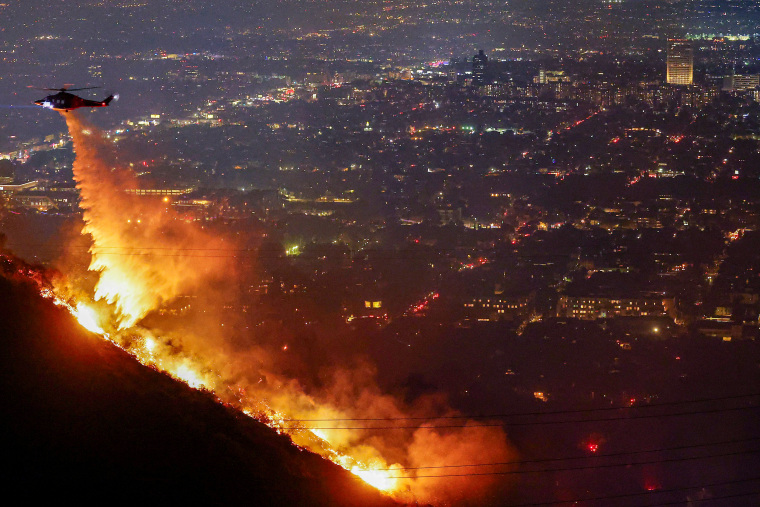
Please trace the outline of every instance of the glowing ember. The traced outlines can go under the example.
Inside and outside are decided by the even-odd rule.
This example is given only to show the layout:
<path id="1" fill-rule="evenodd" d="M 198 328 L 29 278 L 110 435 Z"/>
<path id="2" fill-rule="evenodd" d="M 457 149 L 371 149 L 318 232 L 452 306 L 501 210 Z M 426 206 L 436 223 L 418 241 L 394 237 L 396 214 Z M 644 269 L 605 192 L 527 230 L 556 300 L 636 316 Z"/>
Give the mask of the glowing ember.
<path id="1" fill-rule="evenodd" d="M 150 354 L 152 354 L 156 347 L 156 342 L 150 338 L 145 338 L 143 345 L 144 349 Z"/>
<path id="2" fill-rule="evenodd" d="M 72 313 L 80 324 L 89 331 L 98 334 L 105 334 L 105 332 L 99 324 L 99 319 L 97 314 L 94 309 L 91 308 L 81 302 L 76 304 L 76 308 L 71 309 Z"/>
<path id="3" fill-rule="evenodd" d="M 348 470 L 372 486 L 405 501 L 447 504 L 466 498 L 474 505 L 495 481 L 493 477 L 464 478 L 460 481 L 444 478 L 428 480 L 398 479 L 401 464 L 389 464 L 383 457 L 383 450 L 412 466 L 455 466 L 477 456 L 485 462 L 504 462 L 512 454 L 502 429 L 464 425 L 460 432 L 449 430 L 444 434 L 430 428 L 417 428 L 400 438 L 398 432 L 380 433 L 369 428 L 354 431 L 342 428 L 311 428 L 309 421 L 349 420 L 353 417 L 405 418 L 405 404 L 380 392 L 374 382 L 355 382 L 349 371 L 344 378 L 336 378 L 334 392 L 311 394 L 294 379 L 263 368 L 259 369 L 224 355 L 222 348 L 201 347 L 217 336 L 200 338 L 192 333 L 157 335 L 136 323 L 166 303 L 202 287 L 207 287 L 222 274 L 229 280 L 234 275 L 228 243 L 176 215 L 162 200 L 139 199 L 123 190 L 137 187 L 134 175 L 125 168 L 113 167 L 106 143 L 94 128 L 85 127 L 75 113 L 65 114 L 76 152 L 74 174 L 81 197 L 86 232 L 92 239 L 90 270 L 99 274 L 94 293 L 98 306 L 68 303 L 83 292 L 64 287 L 53 290 L 42 288 L 41 293 L 72 313 L 85 328 L 106 338 L 144 364 L 163 371 L 194 388 L 212 391 L 219 401 L 239 408 L 242 412 L 281 433 L 288 434 L 295 445 L 310 450 Z M 422 309 L 439 296 L 435 292 L 420 302 Z M 473 268 L 486 263 L 488 259 L 478 259 Z M 296 350 L 284 343 L 281 351 Z M 254 364 L 271 362 L 255 357 Z M 201 251 L 209 249 L 213 256 Z"/>
<path id="4" fill-rule="evenodd" d="M 352 473 L 356 475 L 369 484 L 378 489 L 384 491 L 390 491 L 394 489 L 398 480 L 390 475 L 392 471 L 384 470 L 364 470 L 356 466 L 351 469 Z"/>
<path id="5" fill-rule="evenodd" d="M 230 273 L 231 256 L 217 253 L 233 247 L 202 229 L 178 219 L 177 215 L 160 200 L 144 199 L 124 191 L 139 186 L 134 173 L 126 168 L 112 166 L 112 146 L 92 128 L 85 125 L 77 115 L 66 113 L 65 118 L 73 140 L 76 157 L 72 168 L 81 197 L 85 226 L 83 232 L 90 234 L 93 240 L 91 264 L 88 269 L 99 273 L 95 291 L 95 300 L 104 300 L 116 308 L 116 328 L 127 329 L 133 326 L 150 311 L 197 285 L 199 280 L 207 281 L 216 273 Z M 181 254 L 190 250 L 198 250 L 198 244 L 218 254 L 212 256 L 199 252 L 195 257 Z"/>
<path id="6" fill-rule="evenodd" d="M 321 439 L 327 441 L 328 439 L 326 434 L 318 429 L 311 429 L 310 431 L 316 436 Z"/>
<path id="7" fill-rule="evenodd" d="M 189 368 L 186 364 L 183 364 L 170 372 L 173 376 L 183 381 L 193 388 L 200 388 L 205 386 L 203 381 L 196 372 Z"/>

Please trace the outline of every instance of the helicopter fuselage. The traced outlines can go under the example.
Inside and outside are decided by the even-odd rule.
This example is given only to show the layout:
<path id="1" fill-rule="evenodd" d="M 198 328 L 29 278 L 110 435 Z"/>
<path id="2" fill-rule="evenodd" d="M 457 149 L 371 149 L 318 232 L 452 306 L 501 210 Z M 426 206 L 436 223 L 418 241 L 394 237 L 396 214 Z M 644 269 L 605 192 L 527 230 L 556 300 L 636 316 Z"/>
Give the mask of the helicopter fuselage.
<path id="1" fill-rule="evenodd" d="M 63 111 L 67 112 L 82 107 L 106 107 L 115 96 L 111 95 L 102 101 L 97 101 L 85 99 L 71 93 L 65 91 L 61 91 L 53 95 L 49 95 L 42 99 L 35 101 L 34 104 L 57 111 Z"/>

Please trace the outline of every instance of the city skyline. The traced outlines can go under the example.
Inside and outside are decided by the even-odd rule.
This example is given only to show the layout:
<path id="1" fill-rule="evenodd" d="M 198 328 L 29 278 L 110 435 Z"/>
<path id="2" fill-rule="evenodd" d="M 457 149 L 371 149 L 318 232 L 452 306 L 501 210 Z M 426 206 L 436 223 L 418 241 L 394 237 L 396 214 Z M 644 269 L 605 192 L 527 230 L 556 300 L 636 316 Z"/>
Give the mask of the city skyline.
<path id="1" fill-rule="evenodd" d="M 98 340 L 97 367 L 81 371 L 124 381 L 122 391 L 140 394 L 118 410 L 141 414 L 134 404 L 156 391 L 184 430 L 173 436 L 168 421 L 145 430 L 214 451 L 221 461 L 229 451 L 249 465 L 233 473 L 224 467 L 225 490 L 203 481 L 208 497 L 235 498 L 234 484 L 264 504 L 272 485 L 314 484 L 300 498 L 327 505 L 343 481 L 358 480 L 379 492 L 366 505 L 512 505 L 645 499 L 645 504 L 757 499 L 755 450 L 760 320 L 760 4 L 744 0 L 468 1 L 404 2 L 179 0 L 68 3 L 44 0 L 0 3 L 0 15 L 14 21 L 0 28 L 0 256 L 9 292 L 29 286 L 28 305 L 66 316 L 77 331 Z M 141 460 L 108 459 L 110 449 L 145 433 L 90 421 L 95 408 L 66 428 L 58 416 L 11 435 L 31 450 L 50 435 L 96 426 L 103 442 L 83 455 L 91 468 L 109 470 L 119 488 L 194 491 L 199 479 L 147 474 Z M 199 423 L 155 375 L 200 391 Z M 165 463 L 182 462 L 203 477 L 215 477 L 212 463 L 195 462 L 173 447 Z M 45 445 L 45 458 L 74 471 L 70 447 Z M 270 471 L 262 459 L 274 441 L 285 470 Z M 265 437 L 237 445 L 238 424 Z M 38 375 L 33 369 L 2 380 L 10 387 Z M 219 429 L 221 417 L 209 417 L 215 406 L 238 422 Z M 101 384 L 84 382 L 102 405 Z M 101 362 L 108 350 L 126 360 Z"/>

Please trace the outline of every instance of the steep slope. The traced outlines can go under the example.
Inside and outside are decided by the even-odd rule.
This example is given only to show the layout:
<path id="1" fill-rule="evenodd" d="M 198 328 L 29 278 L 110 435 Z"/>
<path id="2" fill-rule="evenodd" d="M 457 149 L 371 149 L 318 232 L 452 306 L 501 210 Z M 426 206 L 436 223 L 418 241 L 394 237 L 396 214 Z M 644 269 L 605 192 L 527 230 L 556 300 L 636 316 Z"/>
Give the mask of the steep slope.
<path id="1" fill-rule="evenodd" d="M 143 366 L 118 348 L 81 329 L 67 313 L 40 297 L 33 286 L 0 276 L 0 398 L 2 405 L 1 441 L 6 472 L 2 475 L 6 493 L 21 492 L 28 498 L 74 499 L 83 503 L 184 502 L 194 504 L 310 505 L 351 505 L 384 506 L 397 505 L 339 467 L 311 453 L 293 446 L 288 438 L 214 401 L 210 395 L 196 391 L 164 375 Z"/>

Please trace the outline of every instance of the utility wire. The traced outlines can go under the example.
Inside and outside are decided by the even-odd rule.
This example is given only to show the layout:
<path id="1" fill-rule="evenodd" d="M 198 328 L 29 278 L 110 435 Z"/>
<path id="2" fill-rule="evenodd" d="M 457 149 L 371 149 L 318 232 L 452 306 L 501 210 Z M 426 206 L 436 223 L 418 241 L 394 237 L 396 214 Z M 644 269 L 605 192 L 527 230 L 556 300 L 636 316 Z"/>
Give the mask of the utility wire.
<path id="1" fill-rule="evenodd" d="M 388 478 L 399 479 L 436 478 L 506 475 L 572 471 L 583 470 L 590 470 L 653 464 L 658 464 L 689 461 L 705 459 L 710 459 L 760 453 L 760 449 L 747 450 L 727 453 L 698 456 L 662 459 L 597 465 L 590 465 L 571 467 L 548 468 L 531 470 L 517 470 L 452 474 L 420 475 L 392 476 Z"/>
<path id="2" fill-rule="evenodd" d="M 413 426 L 357 426 L 323 427 L 291 426 L 282 427 L 283 430 L 380 430 L 403 429 L 422 429 L 484 427 L 518 426 L 559 424 L 582 423 L 640 419 L 661 418 L 718 413 L 736 411 L 758 409 L 760 406 L 746 406 L 744 407 L 736 407 L 706 410 L 688 411 L 660 414 L 654 414 L 632 415 L 624 417 L 616 417 L 546 421 L 516 422 L 484 423 L 475 426 L 462 424 L 427 425 Z"/>
<path id="3" fill-rule="evenodd" d="M 98 249 L 121 250 L 134 250 L 138 251 L 149 250 L 190 251 L 210 251 L 256 253 L 260 250 L 257 248 L 200 248 L 156 247 L 100 246 L 96 245 L 86 246 L 71 245 L 58 242 L 49 242 L 45 243 L 41 242 L 33 243 L 30 242 L 26 243 L 6 243 L 5 247 L 9 249 L 16 248 L 28 248 L 35 247 L 47 250 L 52 250 L 56 249 L 65 250 L 76 250 L 87 251 L 91 249 L 100 250 Z M 391 249 L 382 249 L 380 250 L 361 250 L 362 255 L 367 255 L 371 258 L 394 259 L 406 259 L 420 252 Z M 434 253 L 459 251 L 456 248 L 435 248 Z M 128 255 L 132 252 L 97 252 L 107 254 L 119 254 Z M 556 254 L 552 256 L 559 257 L 567 257 L 567 255 Z M 377 254 L 388 254 L 392 253 L 396 255 L 374 255 Z M 408 253 L 411 255 L 400 255 L 404 253 Z M 266 257 L 276 257 L 271 255 Z"/>
<path id="4" fill-rule="evenodd" d="M 708 498 L 694 499 L 690 499 L 689 502 L 693 503 L 718 500 L 751 496 L 760 495 L 760 490 L 752 492 L 737 494 L 722 496 L 717 496 Z M 665 503 L 651 504 L 641 507 L 662 507 L 674 505 L 684 505 L 684 501 L 682 500 L 680 501 L 676 501 Z"/>
<path id="5" fill-rule="evenodd" d="M 434 417 L 400 417 L 378 418 L 336 418 L 314 419 L 283 419 L 283 421 L 292 422 L 327 422 L 350 421 L 385 421 L 408 420 L 454 419 L 486 419 L 491 418 L 495 419 L 512 417 L 586 413 L 620 410 L 635 408 L 649 408 L 682 405 L 683 404 L 702 403 L 756 397 L 760 396 L 760 392 L 747 394 L 676 401 L 671 402 L 653 403 L 644 405 L 612 407 L 604 407 L 588 409 L 579 409 L 548 411 L 522 412 L 517 412 L 497 414 L 463 415 L 442 416 Z"/>
<path id="6" fill-rule="evenodd" d="M 66 250 L 114 249 L 121 250 L 160 250 L 183 251 L 229 251 L 254 252 L 259 249 L 228 248 L 190 248 L 184 247 L 180 248 L 176 247 L 137 247 L 115 246 L 88 246 L 66 245 L 61 249 Z M 5 244 L 6 248 L 19 247 L 41 247 L 51 249 L 64 244 L 60 243 L 27 243 L 22 245 L 16 244 Z"/>
<path id="7" fill-rule="evenodd" d="M 211 258 L 239 258 L 246 257 L 246 253 L 252 255 L 256 255 L 256 250 L 248 249 L 216 249 L 225 252 L 239 252 L 239 254 L 221 255 L 200 255 L 176 253 L 176 254 L 157 252 L 141 252 L 137 251 L 133 252 L 107 252 L 95 251 L 90 253 L 97 255 L 128 256 L 146 256 L 169 257 Z M 396 256 L 372 256 L 371 260 L 408 260 L 410 257 Z M 263 256 L 256 256 L 256 258 L 263 259 L 285 259 L 289 256 L 269 255 Z M 172 248 L 165 248 L 168 250 L 181 252 L 186 251 L 192 251 L 196 249 Z M 411 259 L 423 262 L 428 262 L 424 259 Z M 135 247 L 135 250 L 145 250 L 148 248 L 139 248 Z M 212 251 L 215 249 L 197 249 L 200 250 L 208 250 Z M 52 248 L 47 250 L 52 252 Z M 80 249 L 84 252 L 85 248 Z"/>
<path id="8" fill-rule="evenodd" d="M 673 447 L 603 454 L 598 454 L 570 457 L 561 457 L 527 460 L 500 462 L 469 464 L 445 465 L 410 467 L 402 467 L 382 469 L 374 469 L 381 471 L 433 469 L 458 468 L 516 465 L 554 462 L 587 459 L 598 459 L 612 457 L 618 457 L 649 453 L 666 452 L 715 446 L 720 445 L 728 445 L 759 441 L 760 437 L 755 438 L 740 439 L 706 443 Z"/>
<path id="9" fill-rule="evenodd" d="M 696 489 L 726 486 L 739 484 L 758 481 L 760 477 L 750 478 L 728 481 L 697 485 L 693 486 L 685 487 L 662 489 L 634 493 L 582 498 L 569 500 L 527 503 L 511 505 L 510 507 L 535 507 L 553 505 L 573 504 L 578 502 L 597 501 L 617 499 L 668 493 L 672 493 Z M 649 504 L 653 507 L 656 505 L 668 505 L 666 504 Z M 756 493 L 745 493 L 747 495 Z M 722 497 L 713 497 L 713 499 Z M 734 495 L 729 496 L 734 498 Z"/>
<path id="10" fill-rule="evenodd" d="M 22 243 L 12 242 L 5 243 L 7 247 L 43 247 L 49 249 L 56 247 L 63 249 L 87 249 L 92 247 L 99 248 L 124 249 L 174 249 L 171 247 L 129 247 L 121 245 L 110 246 L 106 245 L 100 246 L 94 244 L 90 246 L 71 244 L 71 242 L 51 241 L 39 241 L 35 242 L 27 241 L 20 242 Z M 406 248 L 373 248 L 369 245 L 358 249 L 353 249 L 356 254 L 363 253 L 367 254 L 396 253 L 417 253 L 421 251 L 425 253 L 434 252 L 446 252 L 459 251 L 462 249 L 450 247 L 432 247 L 421 250 L 424 247 L 413 244 L 408 244 Z M 547 257 L 568 257 L 568 255 L 562 254 L 546 254 Z M 218 248 L 185 248 L 192 250 L 196 249 L 201 250 L 215 250 Z M 230 250 L 258 250 L 258 248 L 236 248 Z M 350 250 L 349 245 L 342 243 L 335 246 L 344 246 Z M 307 243 L 305 244 L 323 245 L 319 243 Z M 485 253 L 476 257 L 485 257 Z"/>

